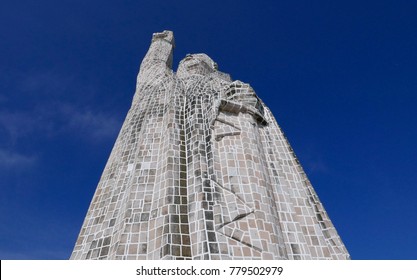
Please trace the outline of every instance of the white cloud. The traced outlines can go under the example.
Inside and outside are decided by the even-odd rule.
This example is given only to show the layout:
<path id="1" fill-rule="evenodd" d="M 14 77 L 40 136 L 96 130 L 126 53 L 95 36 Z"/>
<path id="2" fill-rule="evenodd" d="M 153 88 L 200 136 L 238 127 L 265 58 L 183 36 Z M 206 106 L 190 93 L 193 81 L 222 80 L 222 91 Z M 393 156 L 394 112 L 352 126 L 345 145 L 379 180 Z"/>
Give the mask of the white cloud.
<path id="1" fill-rule="evenodd" d="M 84 135 L 89 138 L 93 138 L 95 140 L 103 138 L 114 137 L 120 128 L 120 122 L 113 117 L 104 114 L 91 111 L 86 109 L 82 110 L 69 106 L 65 106 L 62 110 L 63 115 L 66 119 L 66 129 L 75 132 L 83 132 L 83 136 Z"/>
<path id="2" fill-rule="evenodd" d="M 58 94 L 63 93 L 69 89 L 74 83 L 73 78 L 63 75 L 57 73 L 52 71 L 42 71 L 44 72 L 29 73 L 22 75 L 19 80 L 18 87 L 22 92 L 50 94 Z"/>
<path id="3" fill-rule="evenodd" d="M 36 157 L 34 156 L 30 156 L 22 154 L 12 151 L 1 149 L 0 150 L 0 167 L 5 168 L 16 168 L 27 167 L 33 165 L 36 161 Z"/>
<path id="4" fill-rule="evenodd" d="M 95 141 L 101 139 L 115 136 L 120 128 L 121 124 L 115 117 L 91 110 L 92 109 L 79 108 L 73 104 L 67 103 L 50 104 L 45 103 L 40 106 L 29 111 L 7 112 L 0 112 L 0 129 L 5 131 L 9 140 L 12 143 L 21 138 L 34 136 L 39 137 L 52 137 L 62 133 L 67 134 L 72 134 L 77 133 L 77 138 L 80 134 L 86 139 L 91 139 Z"/>
<path id="5" fill-rule="evenodd" d="M 0 250 L 0 256 L 2 260 L 59 260 L 63 259 L 63 256 L 68 256 L 64 260 L 69 259 L 71 251 L 67 249 L 56 248 L 56 250 L 36 249 L 32 249 L 28 243 L 27 245 L 28 248 L 21 248 L 13 250 Z M 29 242 L 34 240 L 30 240 Z"/>
<path id="6" fill-rule="evenodd" d="M 327 173 L 329 172 L 329 168 L 327 164 L 320 158 L 316 158 L 312 159 L 311 158 L 306 161 L 306 165 L 310 172 L 315 174 L 322 173 Z"/>
<path id="7" fill-rule="evenodd" d="M 8 134 L 10 138 L 14 141 L 18 138 L 25 136 L 31 133 L 36 129 L 39 115 L 28 112 L 10 112 L 4 111 L 6 112 L 0 112 L 0 128 L 3 128 Z"/>
<path id="8" fill-rule="evenodd" d="M 115 137 L 121 125 L 121 120 L 102 110 L 96 103 L 96 96 L 99 86 L 75 75 L 69 75 L 51 70 L 33 72 L 19 75 L 19 77 L 14 77 L 10 88 L 14 89 L 10 93 L 25 100 L 24 104 L 20 107 L 10 107 L 0 111 L 0 135 L 0 140 L 4 143 L 14 146 L 21 140 L 27 140 L 32 137 L 41 138 L 49 138 L 64 134 L 93 141 Z M 0 102 L 5 99 L 0 96 Z"/>

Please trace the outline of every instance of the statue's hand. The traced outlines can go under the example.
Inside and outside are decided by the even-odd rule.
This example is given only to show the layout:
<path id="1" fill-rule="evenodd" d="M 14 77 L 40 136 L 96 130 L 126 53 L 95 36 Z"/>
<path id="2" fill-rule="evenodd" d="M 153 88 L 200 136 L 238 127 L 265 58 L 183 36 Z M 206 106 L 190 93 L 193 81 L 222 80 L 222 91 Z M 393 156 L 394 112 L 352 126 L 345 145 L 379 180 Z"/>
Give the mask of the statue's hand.
<path id="1" fill-rule="evenodd" d="M 174 32 L 165 30 L 162 32 L 158 33 L 154 33 L 152 37 L 152 42 L 156 41 L 157 40 L 164 40 L 172 44 L 174 44 L 174 38 L 173 33 Z"/>

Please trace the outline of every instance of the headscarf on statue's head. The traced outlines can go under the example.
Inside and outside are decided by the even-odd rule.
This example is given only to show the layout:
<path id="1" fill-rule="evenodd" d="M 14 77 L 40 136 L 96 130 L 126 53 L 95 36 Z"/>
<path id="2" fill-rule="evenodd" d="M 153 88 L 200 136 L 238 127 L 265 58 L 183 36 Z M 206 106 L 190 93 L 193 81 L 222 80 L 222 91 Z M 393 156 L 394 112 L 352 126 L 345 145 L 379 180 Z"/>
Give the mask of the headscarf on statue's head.
<path id="1" fill-rule="evenodd" d="M 185 78 L 189 76 L 197 74 L 198 75 L 207 75 L 214 72 L 218 69 L 217 63 L 214 62 L 210 57 L 205 54 L 187 54 L 185 58 L 180 61 L 177 71 L 177 77 L 181 78 Z"/>

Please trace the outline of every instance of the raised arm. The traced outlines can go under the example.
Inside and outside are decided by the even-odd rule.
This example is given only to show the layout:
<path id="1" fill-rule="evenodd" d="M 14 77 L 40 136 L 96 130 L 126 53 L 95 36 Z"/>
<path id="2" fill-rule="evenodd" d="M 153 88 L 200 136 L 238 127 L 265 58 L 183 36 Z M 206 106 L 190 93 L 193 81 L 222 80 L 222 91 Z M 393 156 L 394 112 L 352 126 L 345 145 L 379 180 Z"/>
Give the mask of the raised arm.
<path id="1" fill-rule="evenodd" d="M 153 75 L 157 75 L 164 71 L 172 68 L 173 53 L 174 43 L 174 37 L 172 31 L 163 31 L 162 33 L 153 33 L 152 41 L 149 49 L 141 64 L 139 73 L 138 78 L 139 80 L 145 76 Z"/>

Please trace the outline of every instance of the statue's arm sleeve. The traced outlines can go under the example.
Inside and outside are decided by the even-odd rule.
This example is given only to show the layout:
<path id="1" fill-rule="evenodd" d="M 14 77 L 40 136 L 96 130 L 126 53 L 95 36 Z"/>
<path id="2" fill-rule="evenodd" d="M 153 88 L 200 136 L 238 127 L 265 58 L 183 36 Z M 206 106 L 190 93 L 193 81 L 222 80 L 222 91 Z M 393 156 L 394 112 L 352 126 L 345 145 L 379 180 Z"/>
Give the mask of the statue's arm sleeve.
<path id="1" fill-rule="evenodd" d="M 167 70 L 171 70 L 172 66 L 174 43 L 173 31 L 163 31 L 162 33 L 153 33 L 152 41 L 148 51 L 143 60 L 141 64 L 138 79 L 144 76 L 157 75 Z"/>

